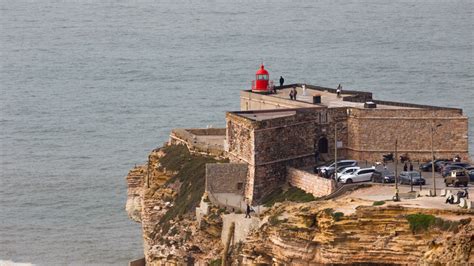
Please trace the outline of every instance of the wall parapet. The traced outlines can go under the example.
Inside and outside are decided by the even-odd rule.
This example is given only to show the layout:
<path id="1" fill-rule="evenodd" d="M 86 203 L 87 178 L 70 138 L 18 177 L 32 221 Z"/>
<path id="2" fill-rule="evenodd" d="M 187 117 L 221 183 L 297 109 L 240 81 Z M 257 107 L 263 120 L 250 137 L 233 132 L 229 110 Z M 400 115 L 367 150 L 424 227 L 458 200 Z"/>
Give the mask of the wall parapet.
<path id="1" fill-rule="evenodd" d="M 191 129 L 177 128 L 172 130 L 170 134 L 169 145 L 185 145 L 191 153 L 194 153 L 212 156 L 220 158 L 225 158 L 226 156 L 224 149 L 225 128 Z"/>
<path id="2" fill-rule="evenodd" d="M 332 194 L 336 189 L 336 184 L 334 180 L 321 177 L 315 174 L 302 170 L 290 167 L 287 167 L 287 179 L 290 184 L 303 190 L 308 193 L 310 193 L 315 197 L 320 198 L 318 197 L 322 197 Z"/>

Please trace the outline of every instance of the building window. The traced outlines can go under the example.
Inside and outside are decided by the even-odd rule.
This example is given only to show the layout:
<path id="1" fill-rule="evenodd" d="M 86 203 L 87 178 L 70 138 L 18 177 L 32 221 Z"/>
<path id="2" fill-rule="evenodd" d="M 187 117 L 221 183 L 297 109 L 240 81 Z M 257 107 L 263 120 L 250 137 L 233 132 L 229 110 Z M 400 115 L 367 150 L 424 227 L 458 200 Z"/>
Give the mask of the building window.
<path id="1" fill-rule="evenodd" d="M 243 189 L 243 183 L 242 182 L 238 182 L 237 185 L 237 190 L 239 190 L 239 191 Z"/>

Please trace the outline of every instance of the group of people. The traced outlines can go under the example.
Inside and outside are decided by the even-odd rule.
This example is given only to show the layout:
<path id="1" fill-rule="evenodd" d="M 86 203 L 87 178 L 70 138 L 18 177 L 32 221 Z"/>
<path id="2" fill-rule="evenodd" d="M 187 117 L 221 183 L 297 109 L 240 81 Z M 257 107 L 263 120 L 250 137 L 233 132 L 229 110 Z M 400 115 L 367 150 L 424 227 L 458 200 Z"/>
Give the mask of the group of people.
<path id="1" fill-rule="evenodd" d="M 405 163 L 403 169 L 403 171 L 408 171 L 409 168 L 409 171 L 413 171 L 413 165 L 411 161 L 409 163 L 409 167 L 405 161 Z"/>
<path id="2" fill-rule="evenodd" d="M 469 194 L 467 189 L 462 190 L 464 191 L 458 191 L 457 194 L 457 198 L 456 202 L 455 199 L 454 195 L 451 195 L 447 198 L 445 203 L 448 204 L 458 204 L 460 203 L 460 199 L 463 198 L 469 199 Z"/>

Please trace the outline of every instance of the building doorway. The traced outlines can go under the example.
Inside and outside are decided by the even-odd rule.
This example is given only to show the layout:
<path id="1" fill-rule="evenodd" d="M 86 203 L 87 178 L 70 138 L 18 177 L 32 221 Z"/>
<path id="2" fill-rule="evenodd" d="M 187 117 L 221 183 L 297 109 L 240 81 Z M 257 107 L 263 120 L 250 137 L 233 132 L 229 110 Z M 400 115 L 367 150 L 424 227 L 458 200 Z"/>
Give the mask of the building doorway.
<path id="1" fill-rule="evenodd" d="M 328 152 L 328 141 L 326 137 L 323 137 L 319 139 L 318 144 L 318 149 L 319 153 L 323 154 L 327 154 Z"/>

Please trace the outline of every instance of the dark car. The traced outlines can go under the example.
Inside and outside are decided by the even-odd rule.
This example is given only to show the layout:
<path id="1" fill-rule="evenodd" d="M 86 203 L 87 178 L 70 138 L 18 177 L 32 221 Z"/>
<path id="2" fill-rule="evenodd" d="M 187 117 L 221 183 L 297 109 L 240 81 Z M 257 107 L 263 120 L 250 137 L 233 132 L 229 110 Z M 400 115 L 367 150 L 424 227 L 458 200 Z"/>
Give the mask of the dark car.
<path id="1" fill-rule="evenodd" d="M 421 176 L 419 172 L 413 171 L 402 171 L 401 173 L 400 171 L 399 180 L 400 184 L 402 184 L 425 185 L 426 183 L 425 179 Z"/>
<path id="2" fill-rule="evenodd" d="M 461 162 L 452 162 L 454 163 L 450 163 L 450 165 L 454 165 L 464 167 L 462 168 L 467 168 L 471 166 L 469 163 Z"/>
<path id="3" fill-rule="evenodd" d="M 428 162 L 427 162 L 420 165 L 419 168 L 422 171 L 428 172 L 432 171 L 432 161 Z M 439 165 L 437 164 L 443 162 L 443 163 L 447 161 L 446 159 L 438 159 L 434 161 L 435 169 L 435 171 L 438 171 Z"/>
<path id="4" fill-rule="evenodd" d="M 463 167 L 458 165 L 453 165 L 452 164 L 444 166 L 441 172 L 441 175 L 444 177 L 448 176 L 449 174 L 450 176 L 451 171 L 459 169 L 464 169 Z"/>
<path id="5" fill-rule="evenodd" d="M 394 183 L 395 181 L 395 175 L 393 172 L 387 171 L 375 171 L 372 175 L 372 180 L 373 182 L 382 183 Z"/>
<path id="6" fill-rule="evenodd" d="M 439 162 L 435 162 L 435 171 L 441 172 L 444 166 L 449 164 L 452 162 L 450 161 L 437 161 Z"/>
<path id="7" fill-rule="evenodd" d="M 470 170 L 468 170 L 469 180 L 470 182 L 474 182 L 474 169 Z"/>

